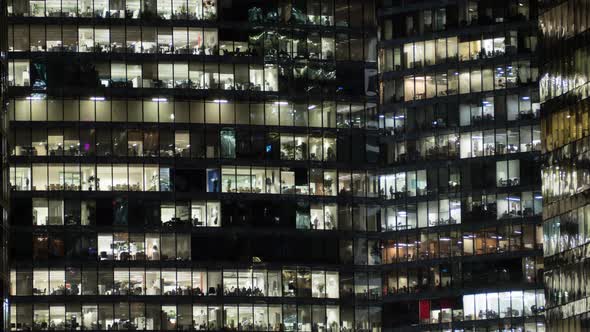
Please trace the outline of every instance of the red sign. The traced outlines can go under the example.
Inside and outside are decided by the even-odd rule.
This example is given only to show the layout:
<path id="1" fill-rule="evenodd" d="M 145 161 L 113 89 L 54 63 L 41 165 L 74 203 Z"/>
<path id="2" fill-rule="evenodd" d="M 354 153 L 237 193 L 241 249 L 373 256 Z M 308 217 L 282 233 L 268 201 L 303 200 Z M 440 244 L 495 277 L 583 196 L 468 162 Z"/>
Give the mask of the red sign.
<path id="1" fill-rule="evenodd" d="M 420 300 L 419 303 L 419 319 L 422 320 L 429 320 L 430 318 L 430 300 Z"/>

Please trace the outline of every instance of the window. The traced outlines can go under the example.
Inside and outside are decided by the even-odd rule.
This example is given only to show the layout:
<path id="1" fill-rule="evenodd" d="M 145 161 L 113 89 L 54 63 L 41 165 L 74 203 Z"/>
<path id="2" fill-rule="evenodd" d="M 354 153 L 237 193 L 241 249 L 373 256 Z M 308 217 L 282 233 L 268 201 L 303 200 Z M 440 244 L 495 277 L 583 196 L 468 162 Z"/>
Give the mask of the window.
<path id="1" fill-rule="evenodd" d="M 519 160 L 511 160 L 507 161 L 500 161 L 496 162 L 496 172 L 497 186 L 500 187 L 515 186 L 520 184 L 520 164 Z"/>

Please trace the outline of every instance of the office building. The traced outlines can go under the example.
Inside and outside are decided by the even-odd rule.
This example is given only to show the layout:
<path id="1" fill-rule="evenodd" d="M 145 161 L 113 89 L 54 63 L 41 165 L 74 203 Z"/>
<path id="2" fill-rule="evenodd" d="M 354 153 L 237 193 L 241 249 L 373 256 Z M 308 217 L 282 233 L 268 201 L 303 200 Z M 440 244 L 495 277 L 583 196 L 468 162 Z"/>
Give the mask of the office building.
<path id="1" fill-rule="evenodd" d="M 8 330 L 8 312 L 9 308 L 7 299 L 9 287 L 9 272 L 7 255 L 8 251 L 8 215 L 9 209 L 8 192 L 8 166 L 7 143 L 8 128 L 7 103 L 5 96 L 7 84 L 7 40 L 5 34 L 0 34 L 0 159 L 1 157 L 0 166 L 0 298 L 2 302 L 2 311 L 0 314 L 0 330 Z M 0 17 L 5 17 L 4 1 L 0 1 Z M 0 18 L 0 31 L 6 31 L 6 21 Z"/>
<path id="2" fill-rule="evenodd" d="M 379 134 L 375 75 L 377 71 L 375 5 L 368 0 L 8 0 L 8 94 L 10 122 L 11 247 L 10 256 L 10 330 L 195 330 L 378 331 L 381 325 L 380 216 L 378 177 Z"/>
<path id="3" fill-rule="evenodd" d="M 590 22 L 590 1 L 543 1 L 539 18 L 542 37 L 542 76 L 540 80 L 542 147 L 545 159 L 542 170 L 543 194 L 545 201 L 543 214 L 545 267 L 546 307 L 547 326 L 549 331 L 585 331 L 590 329 L 588 299 L 590 292 L 588 252 L 590 237 L 590 203 L 589 195 L 590 174 L 588 165 L 590 141 L 589 102 L 590 87 L 588 83 L 590 72 L 589 59 L 590 45 L 588 30 Z"/>
<path id="4" fill-rule="evenodd" d="M 382 229 L 383 329 L 395 331 L 500 331 L 544 331 L 543 315 L 542 204 L 540 174 L 540 135 L 537 45 L 537 2 L 527 0 L 459 1 L 398 1 L 384 0 L 378 14 L 380 39 L 378 44 L 380 107 L 380 127 L 383 131 L 380 153 L 380 192 L 382 199 Z"/>
<path id="5" fill-rule="evenodd" d="M 448 331 L 545 331 L 545 317 L 551 331 L 581 331 L 587 328 L 586 239 L 590 239 L 586 157 L 589 136 L 587 64 L 589 1 L 480 0 L 420 1 L 414 0 L 10 0 L 5 4 L 7 39 L 0 39 L 3 107 L 1 114 L 2 158 L 1 236 L 9 257 L 0 273 L 7 296 L 3 306 L 10 330 L 113 330 Z"/>

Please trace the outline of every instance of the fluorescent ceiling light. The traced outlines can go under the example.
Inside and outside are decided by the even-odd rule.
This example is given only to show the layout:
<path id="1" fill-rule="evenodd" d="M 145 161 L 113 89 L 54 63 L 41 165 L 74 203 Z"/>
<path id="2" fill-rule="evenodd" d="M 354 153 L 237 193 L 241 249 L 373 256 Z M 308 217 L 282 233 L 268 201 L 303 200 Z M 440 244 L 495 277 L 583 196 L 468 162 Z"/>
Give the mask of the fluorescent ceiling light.
<path id="1" fill-rule="evenodd" d="M 26 97 L 27 100 L 41 100 L 45 99 L 45 96 L 43 95 L 37 94 L 33 94 L 31 95 Z"/>

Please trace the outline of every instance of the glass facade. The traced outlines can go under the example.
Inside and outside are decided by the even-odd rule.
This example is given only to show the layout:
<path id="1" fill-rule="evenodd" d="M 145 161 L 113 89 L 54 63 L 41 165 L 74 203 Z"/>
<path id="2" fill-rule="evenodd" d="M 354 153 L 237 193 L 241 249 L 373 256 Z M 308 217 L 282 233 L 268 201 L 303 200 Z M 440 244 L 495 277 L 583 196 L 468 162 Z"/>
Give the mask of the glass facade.
<path id="1" fill-rule="evenodd" d="M 545 297 L 543 290 L 543 195 L 540 179 L 541 136 L 537 49 L 537 2 L 524 0 L 478 1 L 467 0 L 448 2 L 383 0 L 378 11 L 380 39 L 378 43 L 380 152 L 379 169 L 379 194 L 381 198 L 381 218 L 383 301 L 383 329 L 394 331 L 545 331 L 544 317 Z"/>
<path id="2" fill-rule="evenodd" d="M 590 23 L 590 3 L 586 1 L 544 1 L 539 19 L 543 43 L 543 68 L 540 82 L 542 129 L 542 148 L 545 155 L 542 175 L 543 179 L 543 195 L 546 200 L 543 213 L 544 225 L 544 251 L 546 266 L 544 274 L 547 300 L 547 323 L 550 331 L 583 331 L 588 328 L 589 320 L 588 298 L 589 294 L 588 267 L 586 260 L 590 229 L 589 173 L 586 165 L 590 143 L 589 92 L 588 77 L 590 76 L 588 30 Z"/>
<path id="3" fill-rule="evenodd" d="M 586 163 L 590 157 L 590 43 L 590 2 L 586 0 L 377 0 L 0 0 L 0 93 L 0 295 L 3 300 L 0 330 L 152 330 L 313 331 L 585 331 L 590 323 L 590 266 L 585 259 L 590 248 L 590 173 Z"/>
<path id="4" fill-rule="evenodd" d="M 9 277 L 9 265 L 8 261 L 9 241 L 9 225 L 8 221 L 9 207 L 8 153 L 8 148 L 7 141 L 9 125 L 8 120 L 6 95 L 8 72 L 7 40 L 5 34 L 0 34 L 0 159 L 1 157 L 0 166 L 0 299 L 2 302 L 2 306 L 0 314 L 0 330 L 7 330 L 9 327 L 9 304 L 8 299 L 10 282 Z M 6 20 L 3 19 L 6 17 L 6 2 L 0 0 L 0 31 L 6 31 L 7 27 Z"/>
<path id="5" fill-rule="evenodd" d="M 390 178 L 380 177 L 377 73 L 377 25 L 375 3 L 361 0 L 10 0 L 7 4 L 7 116 L 10 120 L 10 176 L 2 183 L 10 184 L 12 205 L 9 304 L 10 330 L 117 330 L 380 331 L 382 323 L 381 229 L 384 225 L 380 191 Z M 429 186 L 425 173 L 408 172 L 407 176 L 421 191 Z M 518 142 L 533 143 L 531 126 L 516 132 Z M 453 210 L 457 201 L 440 201 L 440 215 Z M 530 300 L 530 294 L 514 294 L 514 301 Z"/>

